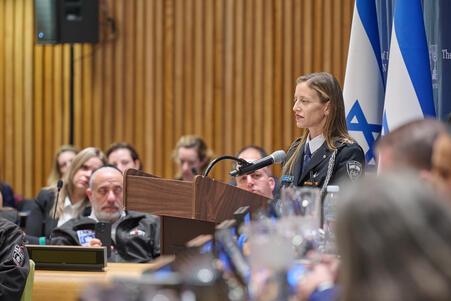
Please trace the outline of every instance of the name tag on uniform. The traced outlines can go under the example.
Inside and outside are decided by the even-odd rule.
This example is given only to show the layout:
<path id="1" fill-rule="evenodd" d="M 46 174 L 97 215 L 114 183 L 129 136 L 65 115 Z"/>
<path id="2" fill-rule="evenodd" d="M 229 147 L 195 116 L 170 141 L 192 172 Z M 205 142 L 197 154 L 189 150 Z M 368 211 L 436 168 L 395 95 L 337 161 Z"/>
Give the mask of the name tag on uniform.
<path id="1" fill-rule="evenodd" d="M 319 186 L 319 182 L 309 181 L 305 181 L 303 184 L 303 186 L 317 187 Z"/>
<path id="2" fill-rule="evenodd" d="M 76 232 L 81 246 L 88 246 L 90 241 L 94 238 L 95 238 L 95 231 L 91 230 L 79 230 Z"/>

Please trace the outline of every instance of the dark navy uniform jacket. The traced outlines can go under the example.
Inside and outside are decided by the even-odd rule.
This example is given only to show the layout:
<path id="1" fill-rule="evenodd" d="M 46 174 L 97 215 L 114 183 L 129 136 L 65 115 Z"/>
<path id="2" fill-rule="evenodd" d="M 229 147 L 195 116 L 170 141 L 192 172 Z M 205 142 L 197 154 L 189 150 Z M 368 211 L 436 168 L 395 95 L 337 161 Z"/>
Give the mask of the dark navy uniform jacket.
<path id="1" fill-rule="evenodd" d="M 303 143 L 299 156 L 295 159 L 295 166 L 292 174 L 286 174 L 282 175 L 281 180 L 282 185 L 309 186 L 317 187 L 322 189 L 329 185 L 336 185 L 341 181 L 346 179 L 355 180 L 364 174 L 365 162 L 365 157 L 362 148 L 356 143 L 350 143 L 336 142 L 337 150 L 329 150 L 325 141 L 319 149 L 315 151 L 307 165 L 303 169 L 303 162 L 305 146 Z M 293 142 L 288 151 L 286 161 L 293 156 L 297 147 L 301 142 L 301 137 Z"/>
<path id="2" fill-rule="evenodd" d="M 28 254 L 24 245 L 24 235 L 21 229 L 16 225 L 4 219 L 0 218 L 0 300 L 20 300 L 25 286 L 29 271 L 29 259 Z"/>
<path id="3" fill-rule="evenodd" d="M 108 262 L 147 262 L 159 256 L 160 254 L 160 222 L 157 216 L 139 212 L 131 211 L 127 211 L 125 216 L 112 225 L 112 229 L 117 229 L 112 234 L 112 251 Z M 65 223 L 60 227 L 54 229 L 50 237 L 51 244 L 64 245 L 81 245 L 80 240 L 80 233 L 85 233 L 91 231 L 93 236 L 95 227 L 96 221 L 88 216 L 80 219 L 72 219 Z"/>

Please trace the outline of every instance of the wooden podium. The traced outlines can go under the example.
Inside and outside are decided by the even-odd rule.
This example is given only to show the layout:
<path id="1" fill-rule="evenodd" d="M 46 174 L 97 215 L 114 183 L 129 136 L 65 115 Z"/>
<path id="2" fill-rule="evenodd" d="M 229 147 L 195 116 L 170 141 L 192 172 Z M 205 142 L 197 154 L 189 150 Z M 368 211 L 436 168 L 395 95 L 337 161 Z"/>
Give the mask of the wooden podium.
<path id="1" fill-rule="evenodd" d="M 228 219 L 233 219 L 233 213 L 242 206 L 249 206 L 251 212 L 267 205 L 268 199 L 264 197 L 203 176 L 196 176 L 193 182 L 159 178 L 144 172 L 132 169 L 128 169 L 125 173 L 124 180 L 124 204 L 128 210 L 145 212 L 161 216 L 161 249 L 163 255 L 174 254 L 174 250 L 179 251 L 181 245 L 201 234 L 214 234 L 214 225 Z"/>
<path id="2" fill-rule="evenodd" d="M 124 203 L 127 209 L 155 214 L 197 219 L 219 223 L 227 219 L 232 219 L 236 209 L 243 206 L 249 206 L 251 212 L 259 208 L 266 206 L 268 199 L 264 197 L 238 188 L 215 180 L 207 177 L 200 176 L 196 176 L 193 182 L 159 178 L 141 171 L 132 169 L 128 169 L 125 174 L 124 181 Z"/>

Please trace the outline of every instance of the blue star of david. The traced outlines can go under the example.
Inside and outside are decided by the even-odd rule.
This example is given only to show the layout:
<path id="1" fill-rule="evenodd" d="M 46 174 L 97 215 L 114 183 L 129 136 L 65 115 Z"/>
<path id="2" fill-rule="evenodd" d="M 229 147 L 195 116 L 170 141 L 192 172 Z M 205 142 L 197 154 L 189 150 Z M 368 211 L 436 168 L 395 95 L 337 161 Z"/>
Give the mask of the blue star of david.
<path id="1" fill-rule="evenodd" d="M 374 133 L 380 134 L 382 126 L 377 124 L 369 124 L 363 112 L 359 103 L 358 99 L 357 99 L 348 114 L 347 118 L 347 122 L 348 130 L 353 131 L 362 132 L 369 146 L 369 148 L 365 155 L 366 162 L 370 162 L 374 157 L 373 148 L 375 141 L 373 134 Z M 355 116 L 356 122 L 352 122 Z"/>

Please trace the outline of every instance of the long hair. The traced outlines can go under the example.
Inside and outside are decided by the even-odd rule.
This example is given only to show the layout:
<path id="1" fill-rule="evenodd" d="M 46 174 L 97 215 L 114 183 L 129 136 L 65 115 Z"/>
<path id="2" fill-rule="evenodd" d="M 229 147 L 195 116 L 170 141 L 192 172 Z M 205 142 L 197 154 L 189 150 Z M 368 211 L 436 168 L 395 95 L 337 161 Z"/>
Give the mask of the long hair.
<path id="1" fill-rule="evenodd" d="M 416 178 L 408 174 L 389 175 L 377 178 L 368 177 L 341 198 L 344 204 L 339 211 L 336 225 L 337 245 L 342 260 L 340 279 L 342 285 L 341 300 L 352 301 L 380 301 L 396 301 L 401 300 L 418 301 L 423 300 L 434 301 L 449 300 L 451 292 L 451 207 L 438 197 Z"/>
<path id="2" fill-rule="evenodd" d="M 206 143 L 200 136 L 190 135 L 186 135 L 181 137 L 177 143 L 172 155 L 174 161 L 178 164 L 180 164 L 178 156 L 178 152 L 180 148 L 184 147 L 185 148 L 191 148 L 195 150 L 202 165 L 198 173 L 202 174 L 205 169 L 208 165 L 213 155 L 212 150 L 208 148 Z M 181 178 L 181 172 L 179 169 L 176 178 Z"/>
<path id="3" fill-rule="evenodd" d="M 50 186 L 54 186 L 57 182 L 58 180 L 62 178 L 61 170 L 59 164 L 58 160 L 60 155 L 65 152 L 71 152 L 75 154 L 76 155 L 77 154 L 79 150 L 75 147 L 71 145 L 61 145 L 56 152 L 54 156 L 50 173 L 47 180 L 47 185 Z"/>
<path id="4" fill-rule="evenodd" d="M 63 185 L 60 192 L 58 202 L 56 202 L 56 192 L 55 195 L 55 200 L 51 210 L 51 212 L 54 212 L 56 203 L 57 203 L 56 214 L 56 218 L 60 218 L 63 215 L 64 201 L 67 196 L 70 198 L 74 191 L 74 185 L 73 180 L 75 175 L 90 158 L 96 157 L 100 159 L 106 165 L 106 159 L 103 153 L 100 149 L 93 147 L 88 147 L 79 152 L 74 158 L 70 167 L 63 179 Z M 80 215 L 89 202 L 89 200 L 86 196 L 82 204 L 79 208 L 79 212 L 76 214 Z M 56 187 L 52 189 L 56 191 Z"/>
<path id="5" fill-rule="evenodd" d="M 346 122 L 343 94 L 338 81 L 333 75 L 325 72 L 319 72 L 301 76 L 296 81 L 296 85 L 302 83 L 306 83 L 308 87 L 314 90 L 318 93 L 321 103 L 325 103 L 329 102 L 329 113 L 326 117 L 326 119 L 322 134 L 323 134 L 328 148 L 332 150 L 336 150 L 336 142 L 352 143 L 354 141 L 348 133 Z M 306 140 L 309 134 L 309 130 L 305 129 L 303 133 L 299 144 L 292 155 L 284 165 L 283 172 L 285 175 L 293 172 L 295 161 L 301 151 L 302 147 Z"/>

